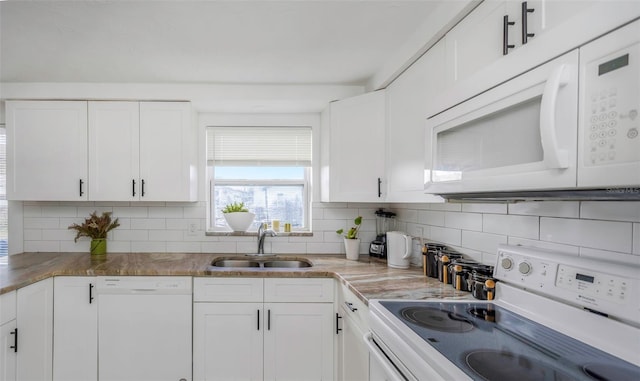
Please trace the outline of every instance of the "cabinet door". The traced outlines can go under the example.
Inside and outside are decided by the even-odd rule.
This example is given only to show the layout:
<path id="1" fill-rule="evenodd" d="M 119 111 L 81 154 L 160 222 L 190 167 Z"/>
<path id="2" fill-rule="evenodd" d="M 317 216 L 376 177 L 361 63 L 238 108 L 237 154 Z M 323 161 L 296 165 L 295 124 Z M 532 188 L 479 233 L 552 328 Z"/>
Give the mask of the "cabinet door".
<path id="1" fill-rule="evenodd" d="M 195 159 L 197 151 L 194 129 L 191 122 L 191 113 L 190 102 L 140 102 L 140 201 L 196 201 L 196 163 Z"/>
<path id="2" fill-rule="evenodd" d="M 263 380 L 263 346 L 264 316 L 262 309 L 262 303 L 194 303 L 194 331 L 193 366 L 194 380 L 229 380 L 233 379 L 252 380 Z"/>
<path id="3" fill-rule="evenodd" d="M 1 325 L 0 326 L 0 381 L 12 381 L 16 380 L 16 362 L 17 354 L 15 350 L 16 340 L 16 319 Z"/>
<path id="4" fill-rule="evenodd" d="M 364 331 L 361 328 L 345 309 L 341 308 L 339 313 L 342 317 L 341 321 L 342 325 L 340 333 L 340 342 L 338 359 L 339 363 L 339 379 L 345 381 L 369 380 L 369 352 L 367 347 L 363 340 Z"/>
<path id="5" fill-rule="evenodd" d="M 54 335 L 55 339 L 53 345 L 53 379 L 63 381 L 86 381 L 97 380 L 98 368 L 97 362 L 98 358 L 98 308 L 95 290 L 95 277 L 54 277 Z"/>
<path id="6" fill-rule="evenodd" d="M 139 199 L 139 102 L 103 102 L 89 102 L 88 106 L 89 170 L 89 196 L 92 201 L 131 201 Z"/>
<path id="7" fill-rule="evenodd" d="M 379 181 L 383 180 L 384 172 L 385 148 L 385 94 L 382 90 L 331 103 L 328 130 L 329 136 L 327 149 L 322 151 L 329 155 L 328 167 L 322 169 L 322 182 L 327 181 L 329 186 L 322 196 L 322 201 L 341 202 L 351 202 L 382 201 L 384 197 Z M 323 127 L 323 133 L 327 132 L 327 126 Z"/>
<path id="8" fill-rule="evenodd" d="M 265 303 L 267 329 L 264 336 L 264 380 L 332 380 L 334 375 L 333 362 L 333 344 L 335 333 L 333 304 L 327 303 Z"/>
<path id="9" fill-rule="evenodd" d="M 17 355 L 17 380 L 52 380 L 52 351 L 53 329 L 53 279 L 49 278 L 17 290 L 17 327 L 19 335 L 19 347 Z"/>
<path id="10" fill-rule="evenodd" d="M 506 1 L 487 0 L 482 3 L 448 33 L 445 38 L 446 44 L 446 60 L 448 71 L 448 77 L 453 81 L 460 81 L 467 78 L 480 69 L 485 67 L 503 57 L 503 17 L 508 13 Z M 514 25 L 509 28 L 509 44 L 516 45 L 517 29 L 518 25 Z M 519 13 L 515 12 L 515 14 L 509 15 L 511 20 Z"/>
<path id="11" fill-rule="evenodd" d="M 425 157 L 431 157 L 425 150 L 431 149 L 430 140 L 424 140 L 431 135 L 425 133 L 425 124 L 428 106 L 445 88 L 445 78 L 442 74 L 445 70 L 445 51 L 444 41 L 440 41 L 393 82 L 387 89 L 387 160 L 386 165 L 388 184 L 388 189 L 386 201 L 395 202 L 443 202 L 442 198 L 436 196 L 424 194 L 425 168 L 430 170 L 430 163 L 425 163 Z"/>
<path id="12" fill-rule="evenodd" d="M 526 28 L 528 33 L 534 34 L 534 36 L 527 37 L 529 41 L 547 32 L 557 26 L 565 22 L 572 17 L 577 15 L 592 6 L 598 3 L 598 1 L 592 1 L 548 0 L 527 0 L 527 8 L 533 11 L 527 12 Z M 522 10 L 522 2 L 518 2 L 520 12 L 524 13 Z M 518 30 L 522 34 L 522 24 L 518 24 Z M 518 37 L 518 41 L 523 42 L 522 37 Z M 519 17 L 523 18 L 524 14 Z M 562 39 L 562 36 L 557 37 Z"/>
<path id="13" fill-rule="evenodd" d="M 7 143 L 7 199 L 14 200 L 63 201 L 78 201 L 87 200 L 87 103 L 82 101 L 6 101 Z"/>

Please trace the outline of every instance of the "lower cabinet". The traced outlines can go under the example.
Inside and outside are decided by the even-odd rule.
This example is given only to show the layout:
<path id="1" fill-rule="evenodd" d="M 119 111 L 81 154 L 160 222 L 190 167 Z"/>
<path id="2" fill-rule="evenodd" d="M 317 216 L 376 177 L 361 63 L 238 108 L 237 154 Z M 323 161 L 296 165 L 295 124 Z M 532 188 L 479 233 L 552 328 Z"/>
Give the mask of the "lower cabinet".
<path id="1" fill-rule="evenodd" d="M 16 292 L 14 291 L 0 295 L 0 381 L 16 381 L 17 343 L 16 302 Z"/>
<path id="2" fill-rule="evenodd" d="M 260 380 L 333 380 L 333 342 L 334 338 L 333 299 L 333 279 L 314 279 L 270 278 L 264 279 L 242 278 L 194 278 L 194 380 L 222 380 L 237 379 Z"/>
<path id="3" fill-rule="evenodd" d="M 53 279 L 49 278 L 17 290 L 16 307 L 17 339 L 16 380 L 39 380 L 43 381 L 52 379 L 53 301 Z"/>
<path id="4" fill-rule="evenodd" d="M 337 366 L 338 380 L 345 381 L 367 381 L 370 379 L 369 370 L 369 351 L 363 339 L 363 335 L 369 330 L 367 321 L 368 307 L 350 291 L 345 286 L 341 285 L 338 291 L 337 304 L 337 315 L 339 335 L 337 345 Z"/>

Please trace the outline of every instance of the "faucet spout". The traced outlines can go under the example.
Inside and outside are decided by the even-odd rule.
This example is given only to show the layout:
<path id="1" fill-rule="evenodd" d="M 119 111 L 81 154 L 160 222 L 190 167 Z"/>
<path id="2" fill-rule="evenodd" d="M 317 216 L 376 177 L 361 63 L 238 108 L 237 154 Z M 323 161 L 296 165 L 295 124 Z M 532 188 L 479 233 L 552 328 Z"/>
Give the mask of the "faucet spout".
<path id="1" fill-rule="evenodd" d="M 264 252 L 264 245 L 265 237 L 268 236 L 277 236 L 277 233 L 273 230 L 264 228 L 264 224 L 260 224 L 260 226 L 258 229 L 258 245 L 257 254 L 260 255 L 265 255 Z"/>

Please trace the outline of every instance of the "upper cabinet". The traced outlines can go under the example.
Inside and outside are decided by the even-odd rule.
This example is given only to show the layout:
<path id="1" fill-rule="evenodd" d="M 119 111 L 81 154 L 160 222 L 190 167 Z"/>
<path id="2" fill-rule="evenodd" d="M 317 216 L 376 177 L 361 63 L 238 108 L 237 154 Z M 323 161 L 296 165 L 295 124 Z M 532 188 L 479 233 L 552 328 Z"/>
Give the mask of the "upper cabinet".
<path id="1" fill-rule="evenodd" d="M 387 147 L 386 151 L 387 189 L 386 201 L 395 202 L 439 202 L 443 200 L 439 197 L 424 193 L 425 151 L 425 138 L 429 139 L 430 133 L 425 136 L 426 108 L 445 88 L 447 84 L 446 79 L 442 74 L 445 69 L 444 57 L 445 53 L 444 41 L 440 41 L 428 51 L 391 84 L 387 88 L 387 131 L 386 135 Z"/>
<path id="2" fill-rule="evenodd" d="M 87 101 L 6 101 L 7 148 L 7 200 L 36 200 L 87 201 Z"/>
<path id="3" fill-rule="evenodd" d="M 93 200 L 116 201 L 192 201 L 196 200 L 195 171 L 195 135 L 191 121 L 191 111 L 189 102 L 89 102 L 89 198 Z"/>
<path id="4" fill-rule="evenodd" d="M 53 102 L 31 101 L 7 101 L 7 168 L 8 198 L 14 200 L 65 201 L 195 201 L 197 196 L 196 163 L 197 150 L 195 129 L 191 121 L 190 102 L 147 102 L 57 101 Z"/>
<path id="5" fill-rule="evenodd" d="M 321 202 L 373 202 L 384 201 L 385 173 L 385 91 L 381 90 L 338 101 L 332 102 L 322 114 L 321 171 Z"/>

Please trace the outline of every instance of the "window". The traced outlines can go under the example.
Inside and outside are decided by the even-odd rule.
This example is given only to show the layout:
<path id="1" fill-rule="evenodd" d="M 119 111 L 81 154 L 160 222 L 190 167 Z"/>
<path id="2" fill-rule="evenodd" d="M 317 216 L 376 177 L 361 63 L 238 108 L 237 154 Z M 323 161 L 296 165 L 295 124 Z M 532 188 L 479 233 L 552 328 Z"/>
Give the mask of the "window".
<path id="1" fill-rule="evenodd" d="M 294 231 L 310 231 L 309 219 L 311 164 L 311 127 L 208 127 L 207 132 L 207 159 L 210 182 L 210 227 L 214 230 L 228 230 L 227 226 L 221 211 L 228 203 L 243 201 L 248 209 L 257 215 L 251 230 L 256 229 L 259 223 L 280 220 L 281 224 L 290 223 Z"/>
<path id="2" fill-rule="evenodd" d="M 0 125 L 0 258 L 7 256 L 8 252 L 8 209 L 6 197 L 6 129 L 4 125 Z"/>

